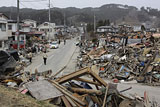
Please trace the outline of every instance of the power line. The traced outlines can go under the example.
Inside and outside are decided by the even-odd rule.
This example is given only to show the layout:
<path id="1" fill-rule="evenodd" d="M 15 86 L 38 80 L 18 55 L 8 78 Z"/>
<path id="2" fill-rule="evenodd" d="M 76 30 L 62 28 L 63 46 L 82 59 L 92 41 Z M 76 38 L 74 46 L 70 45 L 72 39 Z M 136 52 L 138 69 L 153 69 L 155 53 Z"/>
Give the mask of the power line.
<path id="1" fill-rule="evenodd" d="M 33 1 L 29 0 L 24 0 L 20 2 L 39 2 L 48 1 L 46 0 L 31 0 Z"/>
<path id="2" fill-rule="evenodd" d="M 36 4 L 36 6 L 34 5 L 35 1 L 37 5 L 37 3 L 44 6 L 44 3 L 43 5 L 41 1 L 45 1 L 47 0 L 42 0 L 36 1 L 38 0 L 34 1 L 28 1 L 30 0 L 26 1 L 20 1 L 24 3 L 28 3 L 34 7 L 36 7 L 38 10 L 39 6 L 38 8 Z"/>
<path id="3" fill-rule="evenodd" d="M 23 7 L 28 8 L 28 7 L 24 5 L 24 4 L 20 2 L 20 3 Z"/>

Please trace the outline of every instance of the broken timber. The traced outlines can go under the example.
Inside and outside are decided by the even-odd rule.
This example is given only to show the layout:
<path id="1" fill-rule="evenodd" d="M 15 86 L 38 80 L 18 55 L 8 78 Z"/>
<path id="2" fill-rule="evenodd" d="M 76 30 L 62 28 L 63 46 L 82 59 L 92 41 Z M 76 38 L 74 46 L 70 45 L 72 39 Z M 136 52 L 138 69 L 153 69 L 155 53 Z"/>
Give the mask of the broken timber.
<path id="1" fill-rule="evenodd" d="M 107 85 L 107 83 L 96 74 L 97 73 L 92 72 L 90 68 L 89 67 L 85 67 L 87 68 L 84 68 L 70 74 L 64 76 L 56 79 L 56 83 L 57 82 L 60 84 L 62 84 L 71 80 L 76 79 L 74 80 L 79 80 L 85 82 L 92 83 L 90 84 L 100 85 L 101 84 L 106 87 Z M 88 74 L 91 75 L 94 79 L 94 80 L 98 81 L 96 82 L 92 81 L 79 78 L 80 77 Z"/>

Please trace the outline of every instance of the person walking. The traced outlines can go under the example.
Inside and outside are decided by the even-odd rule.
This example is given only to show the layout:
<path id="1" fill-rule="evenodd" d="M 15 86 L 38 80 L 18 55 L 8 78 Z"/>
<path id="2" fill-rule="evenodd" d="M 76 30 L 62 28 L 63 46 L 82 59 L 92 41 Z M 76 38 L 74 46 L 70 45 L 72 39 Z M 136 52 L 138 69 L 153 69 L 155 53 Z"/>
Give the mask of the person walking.
<path id="1" fill-rule="evenodd" d="M 44 63 L 46 66 L 47 58 L 48 57 L 45 50 L 43 56 Z"/>
<path id="2" fill-rule="evenodd" d="M 64 46 L 66 43 L 66 39 L 64 39 Z"/>
<path id="3" fill-rule="evenodd" d="M 30 63 L 32 62 L 32 52 L 30 50 L 30 53 L 28 55 Z"/>
<path id="4" fill-rule="evenodd" d="M 60 38 L 58 42 L 60 45 L 61 40 L 60 42 Z"/>

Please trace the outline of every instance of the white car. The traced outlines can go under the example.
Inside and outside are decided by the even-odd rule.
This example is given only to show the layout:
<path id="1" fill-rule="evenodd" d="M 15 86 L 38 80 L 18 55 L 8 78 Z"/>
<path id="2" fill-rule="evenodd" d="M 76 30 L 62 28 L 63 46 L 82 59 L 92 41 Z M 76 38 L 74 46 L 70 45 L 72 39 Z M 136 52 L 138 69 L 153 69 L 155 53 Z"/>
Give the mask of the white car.
<path id="1" fill-rule="evenodd" d="M 56 42 L 51 42 L 49 45 L 50 49 L 57 49 L 59 46 L 60 45 Z"/>

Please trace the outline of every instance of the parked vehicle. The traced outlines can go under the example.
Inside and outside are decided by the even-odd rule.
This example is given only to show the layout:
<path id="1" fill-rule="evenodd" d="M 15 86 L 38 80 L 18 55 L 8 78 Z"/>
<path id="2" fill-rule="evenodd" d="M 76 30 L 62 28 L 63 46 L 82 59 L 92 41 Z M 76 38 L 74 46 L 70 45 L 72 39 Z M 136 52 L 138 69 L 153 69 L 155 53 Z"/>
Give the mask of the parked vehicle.
<path id="1" fill-rule="evenodd" d="M 59 48 L 59 46 L 58 42 L 51 42 L 49 45 L 50 49 L 55 49 Z"/>

